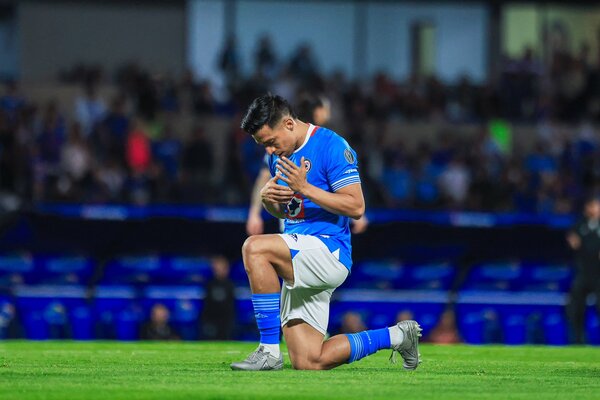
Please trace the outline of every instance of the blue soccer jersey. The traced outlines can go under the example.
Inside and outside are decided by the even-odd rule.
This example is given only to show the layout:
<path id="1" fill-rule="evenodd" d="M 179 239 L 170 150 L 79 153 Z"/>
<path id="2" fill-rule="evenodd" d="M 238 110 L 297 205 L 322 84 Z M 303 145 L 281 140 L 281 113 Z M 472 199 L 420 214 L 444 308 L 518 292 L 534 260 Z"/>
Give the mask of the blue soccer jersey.
<path id="1" fill-rule="evenodd" d="M 326 191 L 335 192 L 349 185 L 360 183 L 356 153 L 341 136 L 326 128 L 310 125 L 305 142 L 288 158 L 298 166 L 303 156 L 305 160 L 305 166 L 307 170 L 307 181 L 311 184 Z M 297 192 L 288 204 L 285 211 L 286 216 L 284 234 L 302 234 L 316 236 L 321 239 L 331 252 L 337 258 L 349 269 L 352 267 L 349 217 L 334 214 L 322 208 Z M 268 157 L 268 163 L 271 175 L 275 177 L 278 156 L 273 154 Z M 287 186 L 285 182 L 278 180 L 279 184 Z"/>

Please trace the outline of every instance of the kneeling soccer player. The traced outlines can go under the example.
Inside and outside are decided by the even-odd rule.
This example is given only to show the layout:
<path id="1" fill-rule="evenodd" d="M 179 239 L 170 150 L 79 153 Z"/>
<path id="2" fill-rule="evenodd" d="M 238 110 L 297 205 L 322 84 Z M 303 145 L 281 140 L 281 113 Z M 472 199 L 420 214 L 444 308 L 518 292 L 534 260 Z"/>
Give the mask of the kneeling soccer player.
<path id="1" fill-rule="evenodd" d="M 382 349 L 390 349 L 401 354 L 406 369 L 416 369 L 420 361 L 418 346 L 421 328 L 416 321 L 403 321 L 392 327 L 344 335 L 338 335 L 323 341 L 328 326 L 330 298 L 334 290 L 346 280 L 352 264 L 349 218 L 359 219 L 363 214 L 365 209 L 356 155 L 345 140 L 333 131 L 298 120 L 288 102 L 279 96 L 265 95 L 255 99 L 248 109 L 240 126 L 267 150 L 271 178 L 261 191 L 261 199 L 266 210 L 277 218 L 285 218 L 284 234 L 256 235 L 248 238 L 242 247 L 243 260 L 250 284 L 255 315 L 260 333 L 260 345 L 246 360 L 230 364 L 233 370 L 277 370 L 283 368 L 283 358 L 279 347 L 280 325 L 285 336 L 292 365 L 295 369 L 330 369 L 345 363 L 351 363 Z M 284 287 L 280 287 L 280 276 L 284 281 Z"/>

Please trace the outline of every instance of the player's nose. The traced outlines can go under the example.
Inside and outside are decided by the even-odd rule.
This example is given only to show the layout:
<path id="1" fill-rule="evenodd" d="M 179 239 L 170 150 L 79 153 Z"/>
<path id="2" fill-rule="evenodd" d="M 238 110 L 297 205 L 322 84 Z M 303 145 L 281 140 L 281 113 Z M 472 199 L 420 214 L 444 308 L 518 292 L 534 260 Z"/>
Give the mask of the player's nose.
<path id="1" fill-rule="evenodd" d="M 268 154 L 270 155 L 274 153 L 275 149 L 273 146 L 267 146 L 265 149 Z"/>

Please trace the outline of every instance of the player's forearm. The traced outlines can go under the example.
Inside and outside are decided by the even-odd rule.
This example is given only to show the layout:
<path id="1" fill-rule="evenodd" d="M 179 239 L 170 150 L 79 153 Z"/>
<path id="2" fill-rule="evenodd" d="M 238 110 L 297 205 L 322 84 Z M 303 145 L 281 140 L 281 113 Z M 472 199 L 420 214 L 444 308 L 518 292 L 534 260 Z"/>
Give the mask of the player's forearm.
<path id="1" fill-rule="evenodd" d="M 309 184 L 302 190 L 302 195 L 321 207 L 330 212 L 339 215 L 347 216 L 354 219 L 358 219 L 361 218 L 365 210 L 364 198 L 360 198 L 344 193 L 329 192 L 321 189 L 313 185 Z"/>
<path id="2" fill-rule="evenodd" d="M 282 205 L 279 203 L 274 203 L 267 201 L 263 200 L 262 203 L 263 207 L 272 215 L 277 218 L 281 219 L 285 219 L 285 215 L 282 209 Z"/>

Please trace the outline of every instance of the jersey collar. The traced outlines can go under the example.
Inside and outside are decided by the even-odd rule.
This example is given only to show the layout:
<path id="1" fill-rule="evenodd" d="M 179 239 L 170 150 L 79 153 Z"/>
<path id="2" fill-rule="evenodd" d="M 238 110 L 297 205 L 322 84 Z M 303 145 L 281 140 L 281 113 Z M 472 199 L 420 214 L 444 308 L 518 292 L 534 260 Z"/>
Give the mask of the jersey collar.
<path id="1" fill-rule="evenodd" d="M 302 145 L 297 149 L 293 152 L 295 153 L 299 152 L 308 142 L 311 136 L 313 135 L 317 128 L 318 127 L 312 124 L 309 124 L 309 127 L 307 131 L 305 139 Z"/>

